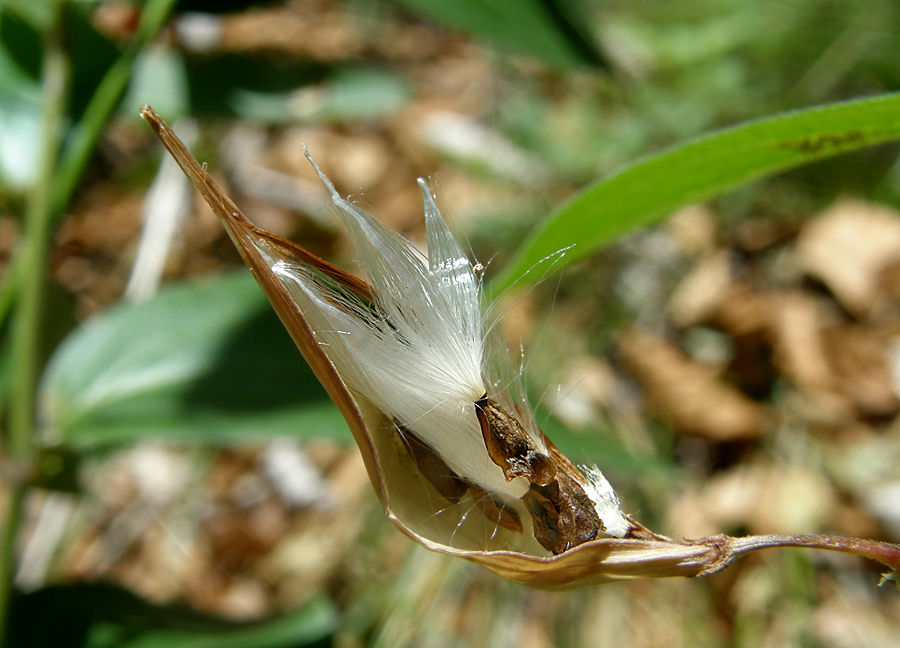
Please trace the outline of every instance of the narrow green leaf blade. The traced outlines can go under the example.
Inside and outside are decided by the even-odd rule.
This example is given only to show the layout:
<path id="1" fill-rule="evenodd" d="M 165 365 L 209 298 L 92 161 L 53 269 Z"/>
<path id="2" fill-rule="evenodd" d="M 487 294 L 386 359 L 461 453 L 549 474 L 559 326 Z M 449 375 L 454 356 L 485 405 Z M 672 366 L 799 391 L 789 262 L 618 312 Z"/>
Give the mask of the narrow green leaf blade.
<path id="1" fill-rule="evenodd" d="M 707 200 L 741 184 L 813 161 L 900 138 L 900 92 L 873 98 L 834 104 L 784 114 L 739 125 L 647 157 L 584 190 L 538 226 L 493 287 L 496 292 L 508 287 L 532 268 L 542 267 L 528 276 L 540 277 L 549 257 L 570 246 L 563 259 L 555 258 L 554 270 L 585 257 L 617 237 L 638 227 L 649 225 L 682 206 Z"/>
<path id="2" fill-rule="evenodd" d="M 153 436 L 192 442 L 250 441 L 255 438 L 279 435 L 325 436 L 351 441 L 347 426 L 289 337 L 249 273 L 242 272 L 210 282 L 170 287 L 148 302 L 118 306 L 80 327 L 65 340 L 49 363 L 41 384 L 40 407 L 49 441 L 64 441 L 79 449 L 126 443 Z"/>
<path id="3" fill-rule="evenodd" d="M 606 60 L 593 40 L 582 16 L 579 4 L 563 0 L 396 0 L 405 5 L 443 23 L 474 34 L 500 49 L 527 53 L 540 58 L 547 63 L 564 68 L 587 64 L 606 68 Z"/>

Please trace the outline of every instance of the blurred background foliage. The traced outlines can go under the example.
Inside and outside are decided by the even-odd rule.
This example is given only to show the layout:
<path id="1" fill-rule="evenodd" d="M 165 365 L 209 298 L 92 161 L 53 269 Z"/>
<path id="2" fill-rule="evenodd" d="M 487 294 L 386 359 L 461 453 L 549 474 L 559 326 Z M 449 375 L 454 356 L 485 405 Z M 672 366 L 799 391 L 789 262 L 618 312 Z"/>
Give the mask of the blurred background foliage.
<path id="1" fill-rule="evenodd" d="M 249 277 L 216 220 L 166 162 L 136 111 L 147 102 L 171 122 L 255 222 L 349 268 L 353 263 L 299 146 L 304 141 L 342 192 L 359 195 L 378 217 L 416 241 L 424 239 L 416 176 L 435 176 L 459 232 L 495 278 L 527 247 L 529 232 L 583 188 L 637 160 L 721 127 L 811 106 L 887 93 L 900 88 L 900 6 L 887 0 L 689 0 L 677 3 L 569 0 L 291 0 L 275 3 L 175 1 L 2 0 L 0 14 L 0 401 L 3 534 L 0 608 L 8 646 L 723 646 L 897 646 L 900 603 L 896 591 L 875 588 L 877 569 L 842 557 L 773 551 L 702 581 L 635 582 L 562 595 L 530 591 L 413 545 L 384 520 L 346 428 Z M 573 460 L 597 462 L 621 494 L 625 509 L 658 532 L 689 537 L 718 532 L 825 532 L 900 540 L 900 439 L 896 352 L 900 320 L 899 146 L 887 144 L 801 166 L 684 209 L 656 230 L 633 231 L 664 214 L 621 221 L 629 236 L 525 291 L 504 292 L 495 303 L 513 347 L 524 340 L 529 388 L 546 431 Z M 709 177 L 729 173 L 727 139 L 712 139 L 717 156 L 639 176 L 630 196 L 650 196 L 692 168 Z M 894 137 L 898 119 L 890 115 L 873 135 L 870 108 L 859 108 L 856 147 Z M 596 235 L 593 219 L 572 242 Z M 826 117 L 802 117 L 813 132 Z"/>

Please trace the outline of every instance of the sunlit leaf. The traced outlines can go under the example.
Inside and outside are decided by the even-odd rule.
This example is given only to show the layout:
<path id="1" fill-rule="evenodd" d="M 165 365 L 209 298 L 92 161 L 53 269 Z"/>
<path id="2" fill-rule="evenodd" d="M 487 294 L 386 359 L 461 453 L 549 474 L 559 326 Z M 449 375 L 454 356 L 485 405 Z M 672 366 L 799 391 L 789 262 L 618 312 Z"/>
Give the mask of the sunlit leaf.
<path id="1" fill-rule="evenodd" d="M 384 118 L 401 110 L 406 104 L 412 93 L 405 81 L 393 73 L 374 69 L 348 67 L 332 69 L 324 80 L 302 87 L 281 91 L 252 90 L 238 87 L 230 88 L 225 101 L 235 114 L 245 119 L 270 123 L 319 122 L 348 122 Z"/>
<path id="2" fill-rule="evenodd" d="M 32 184 L 36 173 L 39 135 L 39 122 L 42 109 L 42 98 L 40 84 L 36 76 L 40 63 L 39 35 L 6 11 L 0 14 L 0 183 L 9 189 L 24 191 Z"/>
<path id="3" fill-rule="evenodd" d="M 682 206 L 707 200 L 741 184 L 813 161 L 895 139 L 900 137 L 900 93 L 836 104 L 789 113 L 740 125 L 647 157 L 585 189 L 538 226 L 494 286 L 495 290 L 505 288 L 548 256 L 571 247 L 555 268 L 585 257 L 616 238 L 636 228 L 652 224 Z M 539 270 L 529 275 L 536 280 L 544 273 Z"/>
<path id="4" fill-rule="evenodd" d="M 180 53 L 173 49 L 160 49 L 147 49 L 136 60 L 127 92 L 121 103 L 121 111 L 131 117 L 137 108 L 152 97 L 155 105 L 159 106 L 161 111 L 171 119 L 187 113 L 190 104 L 187 74 L 184 61 Z"/>
<path id="5" fill-rule="evenodd" d="M 77 447 L 124 443 L 148 437 L 163 437 L 195 442 L 235 439 L 246 441 L 263 436 L 280 435 L 326 436 L 350 440 L 346 425 L 305 363 L 250 276 L 243 273 L 203 284 L 177 286 L 162 291 L 156 298 L 141 304 L 119 306 L 86 323 L 66 339 L 49 364 L 41 386 L 41 404 L 48 440 L 61 439 Z"/>

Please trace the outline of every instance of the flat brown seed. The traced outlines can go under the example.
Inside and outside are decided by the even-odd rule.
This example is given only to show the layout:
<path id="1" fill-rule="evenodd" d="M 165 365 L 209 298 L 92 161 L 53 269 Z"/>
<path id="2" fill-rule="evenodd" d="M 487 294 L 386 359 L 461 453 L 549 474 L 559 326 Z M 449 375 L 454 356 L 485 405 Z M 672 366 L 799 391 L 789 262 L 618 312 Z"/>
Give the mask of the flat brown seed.
<path id="1" fill-rule="evenodd" d="M 488 520 L 506 529 L 522 533 L 523 527 L 518 514 L 507 506 L 499 503 L 484 490 L 459 478 L 445 462 L 427 445 L 421 441 L 407 428 L 395 420 L 394 422 L 406 448 L 419 471 L 445 499 L 454 504 L 458 503 L 461 497 L 468 491 L 472 493 L 475 503 Z"/>
<path id="2" fill-rule="evenodd" d="M 476 416 L 479 422 L 488 454 L 492 461 L 501 468 L 507 481 L 523 476 L 531 483 L 546 486 L 552 482 L 556 474 L 555 462 L 548 456 L 538 451 L 531 438 L 518 421 L 493 400 L 486 396 L 475 403 Z"/>
<path id="3" fill-rule="evenodd" d="M 548 497 L 541 492 L 542 488 L 551 488 L 549 487 L 532 487 L 522 498 L 532 518 L 533 534 L 542 547 L 556 555 L 563 552 L 567 547 L 559 528 L 559 512 Z"/>
<path id="4" fill-rule="evenodd" d="M 533 484 L 522 499 L 532 516 L 535 537 L 544 548 L 555 554 L 559 554 L 573 547 L 597 538 L 603 527 L 592 502 L 580 485 L 564 472 L 560 471 L 555 481 L 547 486 L 540 486 Z"/>
<path id="5" fill-rule="evenodd" d="M 403 442 L 418 470 L 438 492 L 451 503 L 456 504 L 469 488 L 469 484 L 459 478 L 447 464 L 427 445 L 422 442 L 410 431 L 395 420 L 395 424 Z"/>
<path id="6" fill-rule="evenodd" d="M 518 532 L 523 532 L 523 527 L 521 521 L 518 515 L 515 511 L 493 499 L 485 490 L 473 485 L 469 485 L 469 489 L 473 496 L 476 504 L 488 519 L 506 529 Z"/>

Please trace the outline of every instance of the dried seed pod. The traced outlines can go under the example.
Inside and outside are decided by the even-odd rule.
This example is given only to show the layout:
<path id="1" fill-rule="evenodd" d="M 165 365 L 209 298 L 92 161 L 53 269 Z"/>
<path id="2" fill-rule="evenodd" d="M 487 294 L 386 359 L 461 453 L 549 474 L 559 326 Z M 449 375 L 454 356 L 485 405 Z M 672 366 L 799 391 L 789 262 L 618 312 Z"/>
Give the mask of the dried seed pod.
<path id="1" fill-rule="evenodd" d="M 702 575 L 720 570 L 741 554 L 772 546 L 806 546 L 856 553 L 878 560 L 895 570 L 900 562 L 900 546 L 822 536 L 707 537 L 696 541 L 676 541 L 653 533 L 621 512 L 615 492 L 598 470 L 575 468 L 536 427 L 524 396 L 514 389 L 502 344 L 493 344 L 480 308 L 480 271 L 469 262 L 447 229 L 426 186 L 422 183 L 428 230 L 428 258 L 420 257 L 408 243 L 338 195 L 323 173 L 318 171 L 350 233 L 368 281 L 359 280 L 288 241 L 254 226 L 223 193 L 154 111 L 146 105 L 140 112 L 218 216 L 303 355 L 345 417 L 387 516 L 407 535 L 429 549 L 481 563 L 502 576 L 537 588 L 568 589 L 622 579 Z"/>

